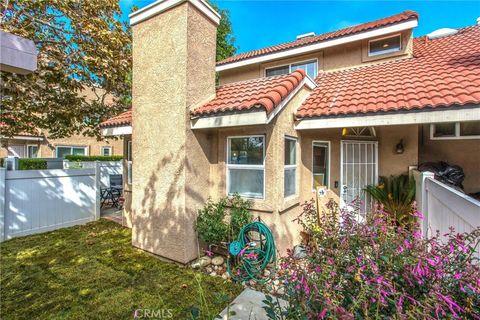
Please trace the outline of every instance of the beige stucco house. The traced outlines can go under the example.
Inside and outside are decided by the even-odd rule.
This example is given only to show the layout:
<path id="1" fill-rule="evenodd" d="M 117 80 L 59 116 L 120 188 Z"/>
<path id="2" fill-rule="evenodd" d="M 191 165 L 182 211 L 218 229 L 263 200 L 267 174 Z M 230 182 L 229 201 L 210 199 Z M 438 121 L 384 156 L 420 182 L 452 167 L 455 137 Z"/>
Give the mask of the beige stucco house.
<path id="1" fill-rule="evenodd" d="M 413 38 L 413 32 L 419 21 L 418 14 L 410 11 L 322 35 L 305 34 L 290 42 L 241 54 L 215 63 L 216 29 L 221 17 L 203 0 L 160 0 L 130 15 L 133 32 L 133 106 L 131 110 L 103 123 L 104 134 L 122 136 L 125 142 L 127 168 L 125 214 L 133 230 L 133 245 L 163 257 L 186 264 L 197 256 L 197 239 L 194 229 L 195 215 L 209 197 L 218 198 L 234 192 L 252 200 L 252 212 L 266 222 L 274 232 L 280 252 L 297 242 L 298 230 L 292 221 L 298 214 L 304 201 L 312 198 L 314 186 L 323 185 L 337 193 L 346 205 L 358 196 L 368 202 L 362 190 L 366 185 L 376 183 L 378 177 L 405 173 L 424 161 L 445 161 L 462 166 L 465 173 L 465 192 L 480 192 L 480 26 L 472 26 L 457 30 L 439 30 L 427 36 Z M 220 86 L 214 85 L 217 72 Z"/>
<path id="2" fill-rule="evenodd" d="M 124 152 L 123 147 L 124 142 L 120 139 L 116 138 L 109 138 L 105 137 L 99 141 L 96 137 L 91 137 L 80 134 L 78 134 L 62 138 L 51 138 L 47 130 L 36 130 L 36 133 L 22 132 L 12 137 L 2 136 L 2 123 L 0 120 L 0 158 L 11 156 L 22 158 L 61 158 L 68 154 L 97 156 L 98 155 L 108 156 L 113 155 L 123 155 Z M 85 87 L 77 94 L 84 97 L 88 100 L 93 101 L 97 99 L 105 92 L 98 88 L 91 88 Z M 107 94 L 106 99 L 106 103 L 113 103 L 113 96 Z"/>

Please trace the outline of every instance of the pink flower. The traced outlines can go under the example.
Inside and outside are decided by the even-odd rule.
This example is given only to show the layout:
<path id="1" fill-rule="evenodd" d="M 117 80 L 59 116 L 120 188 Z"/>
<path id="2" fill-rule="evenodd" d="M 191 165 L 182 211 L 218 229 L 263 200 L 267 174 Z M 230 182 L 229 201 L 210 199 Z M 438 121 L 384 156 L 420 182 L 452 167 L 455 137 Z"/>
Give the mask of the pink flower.
<path id="1" fill-rule="evenodd" d="M 327 309 L 326 308 L 324 309 L 318 314 L 318 318 L 316 319 L 324 319 L 325 316 L 327 312 Z"/>
<path id="2" fill-rule="evenodd" d="M 213 252 L 209 250 L 205 250 L 205 254 L 210 257 L 211 257 L 215 254 Z"/>

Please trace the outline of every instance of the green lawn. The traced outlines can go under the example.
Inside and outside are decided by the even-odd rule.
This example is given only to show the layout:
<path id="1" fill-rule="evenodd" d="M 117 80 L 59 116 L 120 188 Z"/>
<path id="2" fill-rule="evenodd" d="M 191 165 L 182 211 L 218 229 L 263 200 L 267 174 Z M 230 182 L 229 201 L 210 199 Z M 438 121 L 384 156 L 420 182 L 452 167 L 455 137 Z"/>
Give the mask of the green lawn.
<path id="1" fill-rule="evenodd" d="M 3 319 L 132 319 L 136 309 L 151 310 L 159 315 L 162 308 L 164 316 L 171 314 L 173 319 L 191 319 L 191 308 L 200 309 L 202 319 L 210 319 L 224 308 L 241 290 L 240 286 L 162 261 L 131 246 L 131 230 L 104 219 L 86 225 L 63 229 L 48 233 L 10 240 L 1 244 L 0 313 Z"/>

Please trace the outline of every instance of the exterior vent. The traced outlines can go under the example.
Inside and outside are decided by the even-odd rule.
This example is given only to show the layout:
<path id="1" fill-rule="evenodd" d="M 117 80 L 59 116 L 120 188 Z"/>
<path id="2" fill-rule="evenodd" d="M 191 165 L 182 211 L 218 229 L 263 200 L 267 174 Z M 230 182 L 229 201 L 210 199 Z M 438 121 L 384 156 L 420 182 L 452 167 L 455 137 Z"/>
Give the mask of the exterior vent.
<path id="1" fill-rule="evenodd" d="M 443 28 L 436 30 L 426 35 L 430 39 L 435 39 L 444 37 L 456 34 L 457 32 L 458 34 L 458 30 L 449 28 Z"/>
<path id="2" fill-rule="evenodd" d="M 296 38 L 297 40 L 313 36 L 315 36 L 315 33 L 314 32 L 310 32 L 308 33 L 302 34 L 297 36 Z"/>

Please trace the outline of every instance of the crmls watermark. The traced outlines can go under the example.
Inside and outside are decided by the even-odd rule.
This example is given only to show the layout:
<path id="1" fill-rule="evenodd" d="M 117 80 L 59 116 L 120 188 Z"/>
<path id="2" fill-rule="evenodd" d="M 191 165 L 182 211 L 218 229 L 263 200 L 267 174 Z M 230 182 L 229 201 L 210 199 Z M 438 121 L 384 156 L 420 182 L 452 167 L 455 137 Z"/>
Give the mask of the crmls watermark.
<path id="1" fill-rule="evenodd" d="M 169 319 L 173 318 L 173 310 L 171 309 L 137 309 L 134 311 L 133 318 L 136 319 Z"/>

